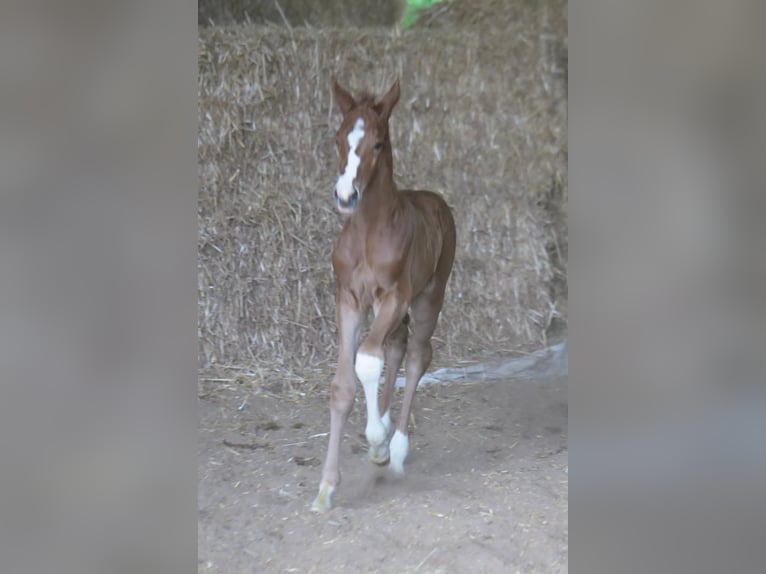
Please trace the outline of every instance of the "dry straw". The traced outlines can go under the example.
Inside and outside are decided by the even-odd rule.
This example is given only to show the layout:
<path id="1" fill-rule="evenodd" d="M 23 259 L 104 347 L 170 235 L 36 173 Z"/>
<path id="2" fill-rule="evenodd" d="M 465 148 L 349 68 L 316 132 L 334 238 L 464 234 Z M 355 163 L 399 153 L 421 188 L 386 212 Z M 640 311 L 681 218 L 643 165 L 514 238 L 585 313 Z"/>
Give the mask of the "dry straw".
<path id="1" fill-rule="evenodd" d="M 292 26 L 310 25 L 317 27 L 335 26 L 339 27 L 356 26 L 394 26 L 401 18 L 404 12 L 406 0 L 198 0 L 198 22 L 199 26 L 220 25 L 227 25 L 238 22 L 267 23 L 282 25 L 286 22 Z"/>
<path id="2" fill-rule="evenodd" d="M 403 33 L 381 29 L 326 29 L 237 26 L 202 29 L 199 42 L 199 241 L 198 262 L 200 363 L 203 368 L 248 364 L 286 373 L 317 372 L 335 361 L 334 281 L 330 264 L 331 247 L 343 221 L 332 205 L 332 187 L 337 169 L 334 138 L 339 119 L 330 96 L 330 77 L 334 72 L 345 86 L 382 91 L 399 75 L 403 94 L 391 120 L 396 179 L 401 188 L 430 188 L 443 194 L 455 211 L 459 238 L 457 257 L 435 341 L 437 365 L 511 348 L 540 343 L 565 294 L 566 222 L 566 130 L 565 84 L 540 39 L 545 23 L 538 14 L 529 21 L 510 22 L 504 30 L 415 30 Z"/>

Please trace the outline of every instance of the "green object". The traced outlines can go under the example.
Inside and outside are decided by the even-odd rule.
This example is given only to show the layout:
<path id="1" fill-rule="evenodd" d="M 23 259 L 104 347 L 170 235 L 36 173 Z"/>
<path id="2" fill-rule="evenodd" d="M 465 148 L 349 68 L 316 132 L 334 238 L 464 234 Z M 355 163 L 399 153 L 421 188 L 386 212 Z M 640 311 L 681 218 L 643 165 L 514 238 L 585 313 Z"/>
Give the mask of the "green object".
<path id="1" fill-rule="evenodd" d="M 428 8 L 435 4 L 443 2 L 445 0 L 407 0 L 407 4 L 402 23 L 402 29 L 408 29 L 416 21 L 418 13 L 424 9 Z"/>

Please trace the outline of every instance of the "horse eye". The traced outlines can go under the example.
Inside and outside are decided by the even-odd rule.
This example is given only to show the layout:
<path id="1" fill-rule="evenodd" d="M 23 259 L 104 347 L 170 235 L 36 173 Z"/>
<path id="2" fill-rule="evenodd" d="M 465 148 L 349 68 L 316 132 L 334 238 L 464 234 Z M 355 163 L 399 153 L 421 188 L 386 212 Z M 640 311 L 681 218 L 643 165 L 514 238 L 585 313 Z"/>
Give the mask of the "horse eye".
<path id="1" fill-rule="evenodd" d="M 379 143 L 381 142 L 377 143 L 376 143 L 374 147 L 375 151 L 381 151 L 383 147 L 383 143 Z"/>

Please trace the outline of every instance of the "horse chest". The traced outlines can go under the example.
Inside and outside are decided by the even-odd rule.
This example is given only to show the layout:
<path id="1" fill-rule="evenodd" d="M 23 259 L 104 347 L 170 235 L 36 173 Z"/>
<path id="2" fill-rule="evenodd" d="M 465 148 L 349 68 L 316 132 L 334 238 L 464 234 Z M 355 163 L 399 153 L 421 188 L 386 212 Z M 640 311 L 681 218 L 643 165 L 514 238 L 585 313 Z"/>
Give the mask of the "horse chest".
<path id="1" fill-rule="evenodd" d="M 342 237 L 333 255 L 333 263 L 336 275 L 342 287 L 349 290 L 359 302 L 364 306 L 374 305 L 381 296 L 397 284 L 396 274 L 391 271 L 398 266 L 387 258 L 380 258 L 380 251 L 366 249 L 367 243 L 364 239 L 357 239 Z"/>

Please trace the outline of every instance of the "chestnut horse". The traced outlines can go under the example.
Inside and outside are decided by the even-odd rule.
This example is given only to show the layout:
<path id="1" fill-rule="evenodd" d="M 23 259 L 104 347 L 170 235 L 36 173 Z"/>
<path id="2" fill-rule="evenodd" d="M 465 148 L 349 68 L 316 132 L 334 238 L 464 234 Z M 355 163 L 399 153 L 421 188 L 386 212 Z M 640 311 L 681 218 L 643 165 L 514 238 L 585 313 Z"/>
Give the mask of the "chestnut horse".
<path id="1" fill-rule="evenodd" d="M 372 461 L 380 465 L 387 464 L 396 474 L 403 474 L 403 464 L 408 452 L 408 426 L 415 390 L 432 359 L 431 339 L 443 304 L 445 289 L 453 264 L 456 242 L 455 223 L 449 207 L 440 195 L 429 191 L 399 191 L 393 180 L 393 157 L 387 122 L 400 94 L 398 79 L 379 101 L 367 93 L 356 99 L 333 79 L 332 88 L 335 101 L 344 117 L 337 133 L 340 172 L 333 194 L 338 211 L 348 216 L 332 253 L 332 262 L 337 281 L 336 313 L 339 341 L 339 356 L 337 370 L 331 386 L 330 408 L 331 416 L 329 443 L 318 494 L 312 505 L 312 511 L 323 512 L 331 507 L 333 494 L 340 481 L 339 456 L 343 428 L 354 403 L 357 377 L 363 387 L 367 408 L 366 436 Z M 388 445 L 391 424 L 390 403 L 394 382 L 406 353 L 406 382 L 399 422 Z M 368 334 L 359 346 L 361 324 L 371 307 L 375 316 Z M 381 396 L 377 396 L 385 359 L 387 365 Z"/>

